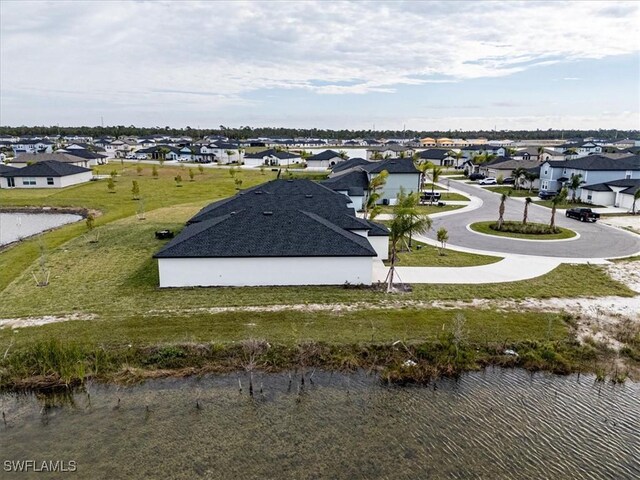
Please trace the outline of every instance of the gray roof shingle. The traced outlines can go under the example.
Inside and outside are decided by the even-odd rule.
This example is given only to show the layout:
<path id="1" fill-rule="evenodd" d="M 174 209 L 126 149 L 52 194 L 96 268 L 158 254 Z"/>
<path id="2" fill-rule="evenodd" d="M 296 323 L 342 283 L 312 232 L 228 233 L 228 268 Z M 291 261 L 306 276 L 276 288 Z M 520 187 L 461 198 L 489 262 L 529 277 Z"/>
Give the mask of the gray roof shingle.
<path id="1" fill-rule="evenodd" d="M 53 160 L 45 160 L 0 174 L 2 177 L 59 177 L 92 171 L 90 169 L 74 165 Z"/>

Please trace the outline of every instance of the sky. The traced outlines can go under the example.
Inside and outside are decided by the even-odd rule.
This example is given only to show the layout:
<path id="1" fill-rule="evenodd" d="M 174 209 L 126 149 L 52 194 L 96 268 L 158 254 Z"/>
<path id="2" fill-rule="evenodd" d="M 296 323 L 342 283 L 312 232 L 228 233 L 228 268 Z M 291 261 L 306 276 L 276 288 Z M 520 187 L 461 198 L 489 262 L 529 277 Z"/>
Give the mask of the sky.
<path id="1" fill-rule="evenodd" d="M 312 1 L 308 2 L 54 1 L 0 0 L 0 125 L 123 125 L 215 128 L 220 125 L 347 129 L 473 130 L 478 129 L 640 129 L 640 2 L 595 1 L 457 2 L 344 2 Z"/>

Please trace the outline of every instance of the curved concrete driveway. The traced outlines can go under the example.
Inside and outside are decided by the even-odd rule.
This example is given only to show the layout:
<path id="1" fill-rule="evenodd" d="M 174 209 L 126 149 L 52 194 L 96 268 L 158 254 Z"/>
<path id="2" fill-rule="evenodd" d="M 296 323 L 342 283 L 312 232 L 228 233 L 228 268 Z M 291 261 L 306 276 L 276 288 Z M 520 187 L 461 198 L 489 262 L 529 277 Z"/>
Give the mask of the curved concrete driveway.
<path id="1" fill-rule="evenodd" d="M 556 213 L 556 224 L 573 230 L 580 234 L 579 238 L 568 241 L 520 241 L 503 237 L 496 237 L 477 234 L 468 230 L 467 226 L 473 222 L 496 220 L 498 215 L 500 195 L 477 186 L 451 180 L 452 191 L 457 190 L 464 194 L 476 197 L 482 201 L 482 206 L 467 210 L 451 211 L 449 215 L 433 215 L 433 229 L 425 235 L 434 241 L 436 231 L 443 226 L 448 230 L 451 248 L 464 250 L 481 251 L 494 254 L 511 254 L 532 256 L 553 257 L 560 259 L 602 259 L 634 255 L 640 252 L 640 236 L 598 223 L 583 223 L 576 220 L 566 218 L 563 210 Z M 523 199 L 509 198 L 506 203 L 505 220 L 521 220 L 524 207 Z M 529 220 L 533 222 L 549 223 L 551 210 L 531 203 L 529 207 Z"/>

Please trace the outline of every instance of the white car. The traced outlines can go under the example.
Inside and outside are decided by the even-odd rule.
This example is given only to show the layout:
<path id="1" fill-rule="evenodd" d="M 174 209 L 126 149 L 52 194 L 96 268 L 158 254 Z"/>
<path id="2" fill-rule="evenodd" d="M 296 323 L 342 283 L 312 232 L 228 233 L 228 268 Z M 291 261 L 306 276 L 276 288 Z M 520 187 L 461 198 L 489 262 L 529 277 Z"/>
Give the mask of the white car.
<path id="1" fill-rule="evenodd" d="M 497 184 L 497 182 L 496 178 L 492 177 L 488 177 L 478 181 L 478 184 L 483 185 L 493 185 Z"/>

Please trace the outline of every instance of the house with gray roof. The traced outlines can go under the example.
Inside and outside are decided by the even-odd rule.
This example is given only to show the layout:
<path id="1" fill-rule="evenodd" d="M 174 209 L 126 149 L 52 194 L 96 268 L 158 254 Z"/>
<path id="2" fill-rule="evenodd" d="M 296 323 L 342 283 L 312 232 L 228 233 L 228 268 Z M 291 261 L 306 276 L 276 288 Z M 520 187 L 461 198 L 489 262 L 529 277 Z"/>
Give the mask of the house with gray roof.
<path id="1" fill-rule="evenodd" d="M 588 155 L 565 161 L 547 161 L 542 163 L 540 169 L 540 191 L 557 192 L 569 182 L 573 175 L 581 175 L 583 185 L 594 185 L 617 180 L 640 179 L 640 156 L 636 155 L 612 158 L 605 155 Z M 581 196 L 580 188 L 575 194 Z"/>
<path id="2" fill-rule="evenodd" d="M 619 207 L 627 209 L 627 211 L 633 211 L 634 196 L 640 189 L 640 178 L 634 178 L 632 179 L 622 179 L 601 183 L 581 186 L 580 200 L 585 203 L 591 203 L 595 205 Z M 636 202 L 636 211 L 640 210 L 640 202 Z"/>
<path id="3" fill-rule="evenodd" d="M 249 167 L 272 166 L 284 166 L 286 167 L 297 163 L 301 163 L 302 161 L 300 154 L 296 154 L 285 151 L 280 151 L 273 149 L 268 149 L 261 151 L 244 155 L 244 165 Z"/>
<path id="4" fill-rule="evenodd" d="M 0 188 L 61 188 L 87 182 L 91 180 L 93 176 L 92 172 L 89 168 L 80 167 L 71 163 L 67 163 L 54 160 L 46 160 L 38 162 L 19 168 L 4 167 L 0 172 Z"/>
<path id="5" fill-rule="evenodd" d="M 310 156 L 306 160 L 308 168 L 322 169 L 326 169 L 330 168 L 339 163 L 343 162 L 345 159 L 342 158 L 339 153 L 332 150 L 326 150 Z"/>
<path id="6" fill-rule="evenodd" d="M 276 180 L 244 190 L 232 197 L 215 202 L 204 208 L 190 220 L 184 230 L 160 249 L 154 256 L 158 262 L 160 287 L 312 285 L 372 284 L 373 262 L 386 257 L 388 250 L 388 232 L 385 227 L 356 217 L 347 197 L 315 182 L 300 179 L 296 180 Z"/>

